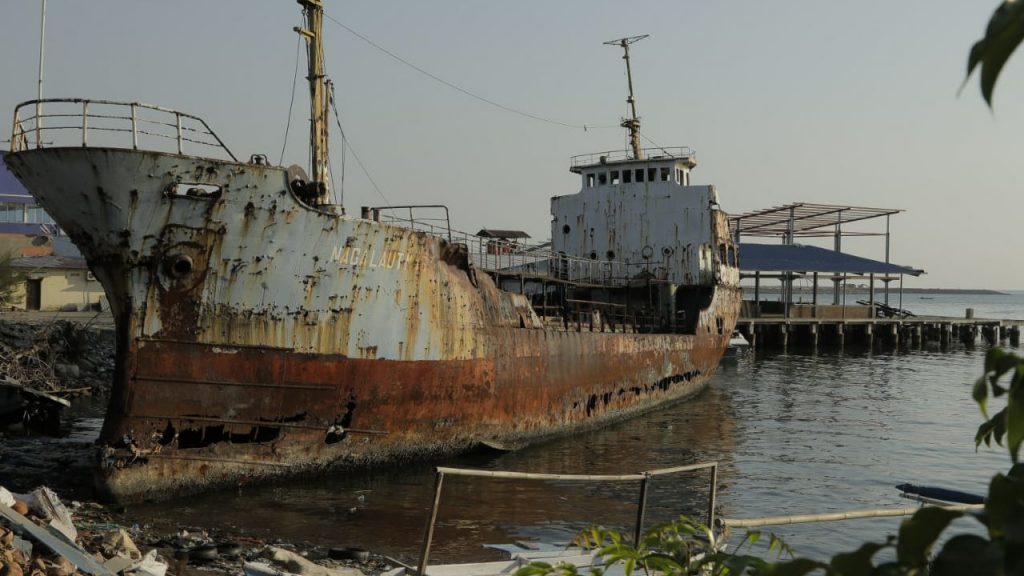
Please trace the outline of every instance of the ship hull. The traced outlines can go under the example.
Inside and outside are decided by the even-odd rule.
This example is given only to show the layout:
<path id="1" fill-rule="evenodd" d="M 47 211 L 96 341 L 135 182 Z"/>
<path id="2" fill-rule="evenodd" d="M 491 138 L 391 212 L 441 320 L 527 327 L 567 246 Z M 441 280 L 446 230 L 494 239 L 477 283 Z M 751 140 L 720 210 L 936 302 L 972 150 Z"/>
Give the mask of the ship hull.
<path id="1" fill-rule="evenodd" d="M 28 151 L 7 155 L 8 164 L 83 252 L 109 297 L 117 329 L 117 357 L 113 395 L 100 439 L 99 485 L 105 496 L 122 501 L 168 496 L 261 479 L 458 453 L 483 444 L 517 445 L 626 417 L 697 393 L 713 374 L 735 324 L 740 296 L 738 286 L 717 285 L 692 334 L 640 334 L 629 324 L 546 322 L 536 316 L 524 296 L 499 290 L 489 276 L 474 268 L 445 238 L 309 208 L 290 192 L 285 171 L 276 168 L 133 150 L 66 148 Z"/>

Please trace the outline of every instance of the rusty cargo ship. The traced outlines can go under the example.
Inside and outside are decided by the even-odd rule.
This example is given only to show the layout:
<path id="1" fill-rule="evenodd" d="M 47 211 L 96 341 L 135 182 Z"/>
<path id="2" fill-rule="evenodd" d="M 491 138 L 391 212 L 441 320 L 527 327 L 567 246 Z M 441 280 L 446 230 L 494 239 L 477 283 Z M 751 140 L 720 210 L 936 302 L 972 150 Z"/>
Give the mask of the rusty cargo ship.
<path id="1" fill-rule="evenodd" d="M 320 0 L 300 0 L 305 16 L 311 105 L 311 168 L 273 166 L 262 155 L 240 162 L 205 122 L 187 114 L 146 104 L 76 99 L 49 99 L 21 104 L 15 112 L 8 165 L 79 248 L 105 291 L 115 320 L 117 344 L 115 384 L 99 442 L 98 482 L 103 494 L 121 501 L 168 496 L 258 479 L 452 454 L 484 444 L 516 445 L 612 421 L 699 392 L 713 375 L 735 325 L 740 297 L 736 249 L 714 187 L 689 184 L 696 158 L 689 148 L 642 150 L 630 84 L 629 150 L 574 157 L 570 169 L 580 177 L 580 192 L 551 199 L 551 245 L 542 248 L 452 231 L 438 206 L 363 208 L 358 218 L 329 202 L 327 117 L 331 86 L 322 69 Z M 631 39 L 622 39 L 628 69 Z"/>

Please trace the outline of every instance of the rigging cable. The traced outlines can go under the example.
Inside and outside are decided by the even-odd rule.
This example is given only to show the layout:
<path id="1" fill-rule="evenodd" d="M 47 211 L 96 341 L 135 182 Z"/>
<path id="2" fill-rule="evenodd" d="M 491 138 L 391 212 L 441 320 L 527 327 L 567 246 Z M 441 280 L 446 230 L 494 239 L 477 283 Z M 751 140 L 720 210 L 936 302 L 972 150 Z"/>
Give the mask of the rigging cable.
<path id="1" fill-rule="evenodd" d="M 334 99 L 333 97 L 330 102 L 338 128 L 341 134 L 344 145 L 349 151 L 373 187 L 384 201 L 386 205 L 390 208 L 391 204 L 372 177 L 364 165 L 347 138 L 341 124 Z"/>
<path id="2" fill-rule="evenodd" d="M 291 98 L 289 106 L 288 117 L 279 161 L 279 165 L 283 165 L 284 156 L 290 130 L 296 91 L 298 74 L 301 52 L 301 44 L 303 40 L 301 36 L 297 36 L 295 68 L 293 75 L 293 88 L 291 94 Z"/>
<path id="3" fill-rule="evenodd" d="M 397 61 L 439 83 L 477 100 L 511 113 L 534 120 L 567 128 L 587 130 L 594 129 L 619 128 L 619 125 L 584 125 L 567 123 L 539 116 L 513 108 L 474 93 L 442 78 L 404 59 L 354 30 L 325 12 L 323 16 L 367 44 Z"/>
<path id="4" fill-rule="evenodd" d="M 670 156 L 673 154 L 660 145 L 655 142 L 650 138 L 643 133 L 639 132 L 642 138 L 646 140 L 661 151 Z"/>

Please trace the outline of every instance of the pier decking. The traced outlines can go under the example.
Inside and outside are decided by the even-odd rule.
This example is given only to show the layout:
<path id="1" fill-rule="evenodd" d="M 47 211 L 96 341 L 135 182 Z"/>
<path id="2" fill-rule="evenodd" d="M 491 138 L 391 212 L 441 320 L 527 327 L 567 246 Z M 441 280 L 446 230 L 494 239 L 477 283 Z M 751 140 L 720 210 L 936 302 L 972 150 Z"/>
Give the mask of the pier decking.
<path id="1" fill-rule="evenodd" d="M 972 346 L 980 341 L 989 345 L 1006 344 L 1019 347 L 1024 320 L 1004 319 L 959 318 L 935 316 L 915 316 L 904 318 L 795 318 L 774 317 L 740 318 L 736 328 L 753 347 L 766 348 L 808 347 L 816 349 L 820 347 L 839 348 L 849 346 L 889 348 L 934 348 L 947 349 L 956 342 Z"/>

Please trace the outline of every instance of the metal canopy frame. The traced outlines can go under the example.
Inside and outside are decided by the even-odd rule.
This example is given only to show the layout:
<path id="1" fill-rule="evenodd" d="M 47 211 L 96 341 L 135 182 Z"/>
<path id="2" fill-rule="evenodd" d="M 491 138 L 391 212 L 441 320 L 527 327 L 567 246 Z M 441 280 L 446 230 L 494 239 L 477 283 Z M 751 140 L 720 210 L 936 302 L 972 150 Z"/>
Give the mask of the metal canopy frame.
<path id="1" fill-rule="evenodd" d="M 743 237 L 758 237 L 781 238 L 783 244 L 790 245 L 795 244 L 795 238 L 832 237 L 835 251 L 842 252 L 842 237 L 885 236 L 885 263 L 890 263 L 890 219 L 892 215 L 900 213 L 903 209 L 876 208 L 859 206 L 807 203 L 801 202 L 735 215 L 729 218 L 735 242 L 739 246 Z M 885 232 L 844 230 L 844 225 L 885 217 Z M 786 316 L 788 317 L 793 287 L 793 270 L 786 270 L 782 280 L 785 296 Z M 840 304 L 840 286 L 843 280 L 833 277 L 833 304 Z M 882 280 L 884 285 L 884 304 L 889 304 L 889 283 L 892 279 L 887 277 Z M 902 304 L 902 273 L 900 279 L 900 301 Z M 755 279 L 755 295 L 758 291 L 759 278 Z M 874 291 L 874 277 L 871 281 L 872 300 Z"/>
<path id="2" fill-rule="evenodd" d="M 904 211 L 900 209 L 894 209 L 808 203 L 796 203 L 730 216 L 736 236 L 779 237 L 790 241 L 794 237 L 832 237 L 838 234 L 845 236 L 888 236 L 888 217 Z M 842 225 L 872 219 L 886 216 L 886 232 L 842 231 Z"/>

